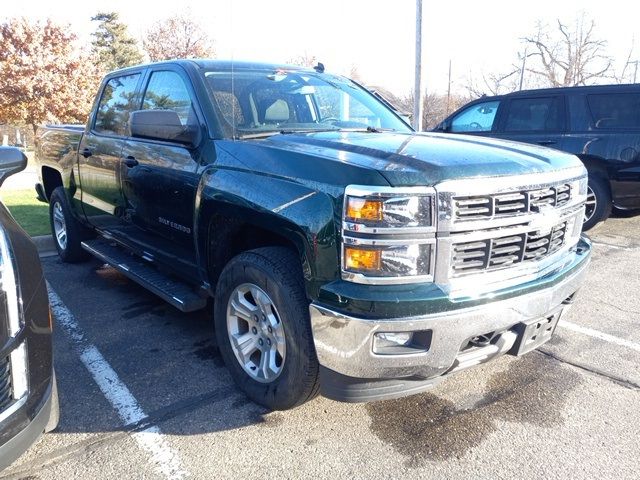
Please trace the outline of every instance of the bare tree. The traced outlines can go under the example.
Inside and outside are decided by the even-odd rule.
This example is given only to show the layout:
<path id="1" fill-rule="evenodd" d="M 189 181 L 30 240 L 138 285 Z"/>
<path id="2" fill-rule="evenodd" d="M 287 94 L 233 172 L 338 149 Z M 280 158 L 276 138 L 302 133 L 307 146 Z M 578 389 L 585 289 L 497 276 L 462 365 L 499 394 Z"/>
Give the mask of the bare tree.
<path id="1" fill-rule="evenodd" d="M 518 86 L 518 74 L 520 69 L 514 65 L 507 73 L 498 73 L 482 74 L 480 83 L 474 80 L 474 76 L 470 73 L 466 82 L 465 88 L 470 97 L 476 98 L 485 95 L 499 95 L 511 92 L 517 90 Z"/>
<path id="2" fill-rule="evenodd" d="M 588 20 L 583 13 L 572 27 L 557 19 L 557 30 L 551 30 L 549 26 L 539 21 L 535 35 L 524 37 L 522 40 L 533 53 L 532 60 L 527 67 L 527 71 L 541 78 L 551 87 L 585 85 L 611 75 L 612 60 L 605 52 L 607 42 L 596 37 L 595 20 Z"/>
<path id="3" fill-rule="evenodd" d="M 427 131 L 432 129 L 443 120 L 451 113 L 470 101 L 472 97 L 461 95 L 451 95 L 449 99 L 449 104 L 447 107 L 447 95 L 435 93 L 426 93 L 423 99 L 423 130 Z M 413 92 L 399 101 L 399 108 L 403 111 L 411 112 L 413 105 Z"/>
<path id="4" fill-rule="evenodd" d="M 147 32 L 143 42 L 143 47 L 152 62 L 180 58 L 209 58 L 215 56 L 213 41 L 205 30 L 193 19 L 187 15 L 181 15 L 156 22 Z"/>
<path id="5" fill-rule="evenodd" d="M 613 78 L 616 83 L 636 83 L 638 76 L 638 63 L 640 63 L 636 57 L 636 60 L 632 60 L 634 53 L 635 48 L 634 47 L 635 41 L 633 38 L 631 44 L 628 54 L 625 58 L 619 73 L 614 73 Z"/>

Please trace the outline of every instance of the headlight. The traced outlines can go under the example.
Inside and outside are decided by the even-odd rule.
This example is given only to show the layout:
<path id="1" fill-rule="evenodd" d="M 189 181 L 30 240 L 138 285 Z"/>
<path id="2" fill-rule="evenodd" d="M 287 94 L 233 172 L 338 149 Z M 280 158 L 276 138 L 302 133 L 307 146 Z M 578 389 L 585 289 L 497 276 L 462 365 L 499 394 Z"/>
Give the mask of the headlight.
<path id="1" fill-rule="evenodd" d="M 424 282 L 433 280 L 435 249 L 435 190 L 424 187 L 408 187 L 404 188 L 380 187 L 348 186 L 345 191 L 343 223 L 342 275 L 344 279 L 359 283 L 376 284 L 395 284 Z"/>
<path id="2" fill-rule="evenodd" d="M 435 230 L 434 222 L 435 190 L 424 187 L 409 187 L 401 188 L 348 186 L 345 191 L 344 212 L 344 226 L 346 230 L 357 232 L 374 233 L 423 233 Z"/>
<path id="3" fill-rule="evenodd" d="M 21 312 L 18 290 L 19 289 L 17 275 L 15 268 L 15 261 L 7 235 L 4 228 L 0 226 L 0 309 L 0 319 L 5 319 L 10 338 L 16 337 L 24 326 L 23 316 Z M 27 350 L 26 339 L 9 353 L 13 396 L 15 400 L 26 398 L 29 388 L 27 372 Z"/>
<path id="4" fill-rule="evenodd" d="M 2 310 L 0 314 L 6 318 L 9 336 L 13 337 L 18 334 L 23 325 L 22 319 L 19 310 L 19 302 L 17 280 L 11 251 L 7 237 L 4 229 L 0 227 L 0 307 Z"/>

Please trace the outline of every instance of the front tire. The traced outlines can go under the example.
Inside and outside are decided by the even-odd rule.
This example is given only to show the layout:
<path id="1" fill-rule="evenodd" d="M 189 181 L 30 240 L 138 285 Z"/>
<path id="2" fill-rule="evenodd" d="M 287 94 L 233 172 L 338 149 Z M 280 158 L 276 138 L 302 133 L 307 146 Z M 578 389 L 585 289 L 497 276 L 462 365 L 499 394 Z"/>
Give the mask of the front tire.
<path id="1" fill-rule="evenodd" d="M 284 410 L 296 407 L 316 396 L 318 392 L 318 375 L 319 367 L 314 347 L 309 316 L 308 303 L 305 293 L 299 258 L 289 249 L 278 247 L 268 247 L 245 252 L 233 258 L 224 269 L 217 284 L 214 317 L 217 342 L 222 356 L 234 380 L 250 399 L 272 410 Z"/>
<path id="2" fill-rule="evenodd" d="M 68 200 L 65 191 L 63 187 L 58 187 L 51 193 L 49 210 L 51 229 L 55 246 L 62 261 L 69 263 L 76 263 L 85 260 L 89 258 L 89 254 L 81 248 L 81 242 L 91 237 L 91 231 L 80 223 L 72 214 Z"/>
<path id="3" fill-rule="evenodd" d="M 611 194 L 608 181 L 597 175 L 589 175 L 588 184 L 587 200 L 583 225 L 583 232 L 592 228 L 597 224 L 605 220 L 610 216 L 612 208 L 612 203 Z"/>

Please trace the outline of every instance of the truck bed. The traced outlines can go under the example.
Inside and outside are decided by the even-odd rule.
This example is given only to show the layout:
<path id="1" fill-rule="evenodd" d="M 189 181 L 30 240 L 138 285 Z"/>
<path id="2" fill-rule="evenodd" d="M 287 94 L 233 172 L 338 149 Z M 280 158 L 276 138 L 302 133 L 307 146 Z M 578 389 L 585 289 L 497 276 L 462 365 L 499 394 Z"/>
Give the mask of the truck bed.
<path id="1" fill-rule="evenodd" d="M 38 129 L 35 142 L 36 150 L 36 155 L 35 155 L 37 171 L 41 179 L 43 174 L 42 167 L 49 167 L 61 172 L 71 167 L 72 164 L 76 162 L 76 156 L 78 145 L 82 137 L 85 127 L 82 125 L 46 125 Z"/>

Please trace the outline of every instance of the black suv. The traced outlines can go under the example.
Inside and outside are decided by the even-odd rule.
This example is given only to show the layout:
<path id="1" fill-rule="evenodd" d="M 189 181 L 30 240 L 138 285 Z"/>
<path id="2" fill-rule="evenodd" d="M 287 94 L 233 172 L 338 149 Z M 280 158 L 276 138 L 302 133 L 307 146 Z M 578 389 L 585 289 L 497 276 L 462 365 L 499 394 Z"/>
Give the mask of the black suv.
<path id="1" fill-rule="evenodd" d="M 524 91 L 493 97 L 484 96 L 460 108 L 437 126 L 434 131 L 487 136 L 551 147 L 577 155 L 587 167 L 589 174 L 589 194 L 583 229 L 588 229 L 609 216 L 612 206 L 625 210 L 640 209 L 640 84 L 628 85 L 610 85 L 556 88 Z"/>
<path id="2" fill-rule="evenodd" d="M 57 389 L 53 367 L 52 344 L 52 321 L 49 309 L 47 289 L 36 247 L 29 237 L 16 222 L 4 205 L 0 201 L 0 470 L 4 469 L 33 444 L 44 431 L 48 432 L 57 427 L 59 413 Z M 27 164 L 27 157 L 17 148 L 0 146 L 0 186 L 7 177 L 24 169 Z"/>

